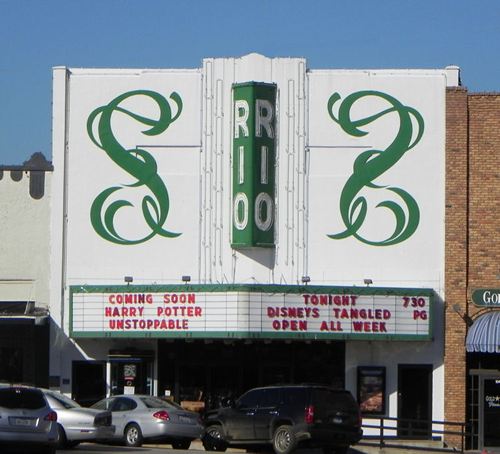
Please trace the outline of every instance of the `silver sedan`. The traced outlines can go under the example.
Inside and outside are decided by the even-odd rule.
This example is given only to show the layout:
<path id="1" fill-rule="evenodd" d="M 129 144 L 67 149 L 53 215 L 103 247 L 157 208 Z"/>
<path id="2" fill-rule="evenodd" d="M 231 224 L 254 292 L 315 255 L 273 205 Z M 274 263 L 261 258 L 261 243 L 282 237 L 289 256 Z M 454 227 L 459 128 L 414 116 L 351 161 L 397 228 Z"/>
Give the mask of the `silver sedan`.
<path id="1" fill-rule="evenodd" d="M 176 404 L 155 397 L 144 395 L 119 395 L 102 400 L 90 407 L 99 410 L 108 410 L 112 412 L 112 422 L 116 429 L 113 439 L 122 441 L 128 446 L 139 447 L 145 442 L 159 442 L 171 444 L 174 449 L 188 449 L 193 440 L 201 437 L 204 427 L 198 414 L 190 411 L 185 410 Z"/>
<path id="2" fill-rule="evenodd" d="M 58 448 L 73 448 L 81 442 L 94 442 L 103 439 L 107 439 L 113 436 L 115 429 L 111 424 L 112 418 L 110 411 L 103 411 L 82 407 L 76 402 L 62 394 L 53 390 L 41 389 L 45 396 L 51 408 L 57 413 L 58 441 Z"/>

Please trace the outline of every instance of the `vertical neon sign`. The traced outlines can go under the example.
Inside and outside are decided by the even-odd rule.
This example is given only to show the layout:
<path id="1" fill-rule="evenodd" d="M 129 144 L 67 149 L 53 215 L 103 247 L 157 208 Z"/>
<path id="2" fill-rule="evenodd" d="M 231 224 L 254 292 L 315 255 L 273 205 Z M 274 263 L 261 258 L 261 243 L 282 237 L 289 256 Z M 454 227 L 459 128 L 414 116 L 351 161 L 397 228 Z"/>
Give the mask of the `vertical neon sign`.
<path id="1" fill-rule="evenodd" d="M 265 247 L 274 247 L 275 187 L 276 131 L 276 84 L 250 82 L 233 85 L 234 126 L 233 131 L 233 167 L 232 171 L 233 205 L 232 248 Z"/>

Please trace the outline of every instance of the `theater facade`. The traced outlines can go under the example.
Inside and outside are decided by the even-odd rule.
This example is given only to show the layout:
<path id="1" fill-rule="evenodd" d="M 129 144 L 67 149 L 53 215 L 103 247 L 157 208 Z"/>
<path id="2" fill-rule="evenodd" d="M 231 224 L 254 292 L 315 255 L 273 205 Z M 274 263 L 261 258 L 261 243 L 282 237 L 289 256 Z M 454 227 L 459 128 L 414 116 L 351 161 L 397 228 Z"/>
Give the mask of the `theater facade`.
<path id="1" fill-rule="evenodd" d="M 444 420 L 445 158 L 446 88 L 459 86 L 457 67 L 434 70 L 362 70 L 310 69 L 302 58 L 270 58 L 252 54 L 239 58 L 206 58 L 199 69 L 92 69 L 54 68 L 52 213 L 51 220 L 51 312 L 55 327 L 51 332 L 51 380 L 82 403 L 90 403 L 106 395 L 135 392 L 171 396 L 179 402 L 200 401 L 208 408 L 253 386 L 287 382 L 318 382 L 349 388 L 358 399 L 365 415 Z M 411 436 L 409 427 L 399 426 L 396 433 Z"/>

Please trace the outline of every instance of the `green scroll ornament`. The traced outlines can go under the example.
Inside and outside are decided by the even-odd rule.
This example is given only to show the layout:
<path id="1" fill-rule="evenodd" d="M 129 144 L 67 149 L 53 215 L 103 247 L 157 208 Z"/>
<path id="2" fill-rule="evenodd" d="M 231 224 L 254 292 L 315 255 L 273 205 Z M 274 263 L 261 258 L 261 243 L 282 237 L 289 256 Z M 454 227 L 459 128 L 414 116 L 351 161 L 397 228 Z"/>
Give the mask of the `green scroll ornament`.
<path id="1" fill-rule="evenodd" d="M 361 129 L 387 114 L 396 113 L 399 119 L 399 129 L 392 143 L 384 150 L 371 149 L 363 152 L 355 160 L 352 174 L 347 181 L 342 191 L 340 199 L 340 213 L 346 229 L 339 233 L 327 235 L 333 239 L 340 240 L 352 236 L 363 243 L 375 246 L 391 246 L 405 241 L 415 233 L 420 221 L 420 213 L 418 205 L 414 198 L 406 191 L 398 187 L 377 185 L 373 182 L 394 165 L 410 150 L 420 141 L 424 131 L 424 121 L 419 112 L 413 108 L 404 105 L 393 97 L 385 93 L 376 91 L 361 91 L 350 94 L 342 102 L 339 93 L 332 94 L 327 105 L 329 116 L 348 134 L 354 137 L 362 137 L 369 134 Z M 389 209 L 395 217 L 395 230 L 382 241 L 374 241 L 363 237 L 358 233 L 368 214 L 368 204 L 366 198 L 358 194 L 365 188 L 376 190 L 386 190 L 395 194 L 402 201 L 403 206 L 392 200 L 381 201 L 376 207 Z M 355 120 L 351 119 L 351 110 L 358 101 L 370 97 L 375 97 L 386 101 L 391 107 L 369 116 Z M 336 117 L 332 108 L 340 101 Z"/>
<path id="2" fill-rule="evenodd" d="M 112 161 L 133 177 L 135 181 L 131 184 L 111 187 L 101 192 L 92 204 L 90 212 L 91 223 L 97 234 L 107 241 L 122 245 L 133 245 L 145 242 L 157 235 L 169 238 L 177 237 L 181 233 L 174 233 L 164 229 L 165 224 L 169 210 L 169 197 L 167 189 L 163 181 L 157 172 L 157 164 L 152 155 L 145 150 L 139 148 L 127 149 L 118 142 L 112 130 L 112 118 L 115 113 L 125 114 L 148 128 L 141 132 L 148 136 L 154 136 L 163 133 L 181 114 L 183 105 L 180 96 L 174 91 L 169 98 L 176 104 L 177 110 L 174 116 L 169 103 L 160 93 L 146 90 L 137 90 L 125 93 L 117 97 L 108 104 L 95 109 L 90 115 L 87 121 L 87 132 L 93 143 L 107 154 Z M 140 187 L 144 186 L 149 190 L 150 194 L 144 196 L 141 203 L 142 214 L 146 223 L 151 231 L 141 238 L 131 239 L 125 238 L 119 233 L 115 224 L 115 214 L 124 207 L 133 207 L 132 202 L 122 199 L 115 200 L 109 203 L 110 196 L 118 194 L 124 187 Z M 143 116 L 121 107 L 122 102 L 133 97 L 144 97 L 151 98 L 157 105 L 159 109 L 159 118 L 154 119 Z M 93 128 L 96 121 L 98 128 Z M 94 134 L 94 129 L 97 133 L 97 138 Z"/>

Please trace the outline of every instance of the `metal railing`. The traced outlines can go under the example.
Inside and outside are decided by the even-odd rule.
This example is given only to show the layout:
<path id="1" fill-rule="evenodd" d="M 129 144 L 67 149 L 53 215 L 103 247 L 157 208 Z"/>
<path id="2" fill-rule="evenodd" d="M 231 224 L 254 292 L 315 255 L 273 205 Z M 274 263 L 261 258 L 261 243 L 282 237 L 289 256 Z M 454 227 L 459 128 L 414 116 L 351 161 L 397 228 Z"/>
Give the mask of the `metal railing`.
<path id="1" fill-rule="evenodd" d="M 470 423 L 449 421 L 432 421 L 417 419 L 409 419 L 383 416 L 379 417 L 371 416 L 364 416 L 362 427 L 365 433 L 362 444 L 376 444 L 381 449 L 390 447 L 419 449 L 426 450 L 464 452 L 466 437 L 471 436 L 471 428 Z M 443 437 L 444 435 L 451 437 L 457 437 L 460 441 L 460 450 L 453 447 L 445 447 Z M 434 447 L 430 445 L 415 446 L 414 444 L 426 440 L 428 441 L 437 440 L 443 441 L 443 447 Z M 370 429 L 373 432 L 379 432 L 372 434 L 366 433 L 366 429 Z M 376 443 L 366 443 L 371 440 L 379 442 Z"/>

